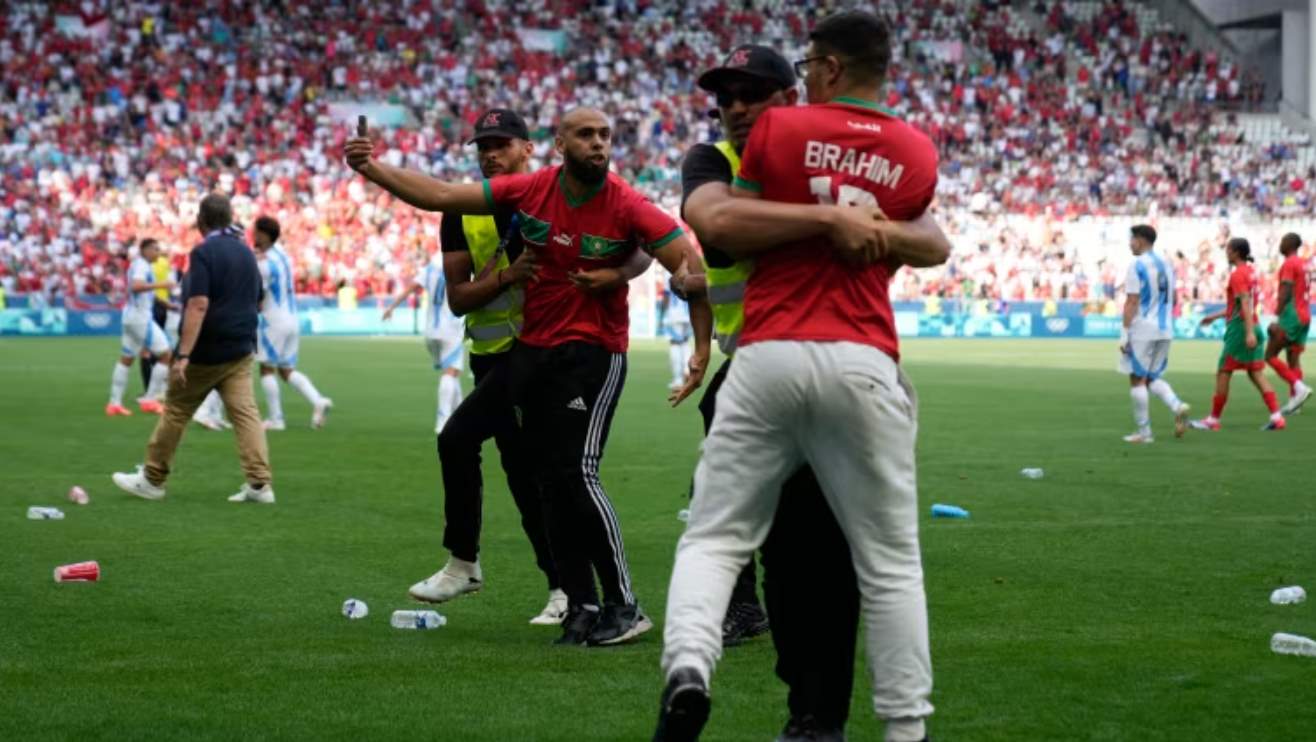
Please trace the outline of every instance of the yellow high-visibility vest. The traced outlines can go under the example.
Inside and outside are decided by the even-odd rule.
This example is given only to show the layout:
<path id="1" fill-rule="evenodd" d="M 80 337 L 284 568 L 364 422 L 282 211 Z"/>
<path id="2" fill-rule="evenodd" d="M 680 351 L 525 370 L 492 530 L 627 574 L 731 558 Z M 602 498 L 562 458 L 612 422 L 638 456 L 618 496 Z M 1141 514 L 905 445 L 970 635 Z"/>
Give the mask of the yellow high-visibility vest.
<path id="1" fill-rule="evenodd" d="M 523 324 L 523 291 L 514 285 L 503 292 L 482 308 L 469 312 L 465 318 L 467 336 L 472 340 L 471 353 L 479 355 L 501 353 L 510 349 Z M 472 272 L 478 276 L 498 252 L 495 271 L 506 269 L 510 265 L 506 251 L 498 253 L 499 237 L 495 220 L 493 216 L 463 216 L 462 227 L 472 260 Z"/>
<path id="2" fill-rule="evenodd" d="M 753 262 L 749 260 L 739 260 L 729 267 L 715 268 L 705 265 L 708 290 L 708 299 L 713 312 L 715 334 L 720 348 L 724 354 L 731 356 L 737 346 L 744 323 L 744 298 L 746 282 L 753 268 Z M 723 140 L 714 145 L 730 164 L 733 178 L 740 173 L 741 160 L 729 141 Z"/>

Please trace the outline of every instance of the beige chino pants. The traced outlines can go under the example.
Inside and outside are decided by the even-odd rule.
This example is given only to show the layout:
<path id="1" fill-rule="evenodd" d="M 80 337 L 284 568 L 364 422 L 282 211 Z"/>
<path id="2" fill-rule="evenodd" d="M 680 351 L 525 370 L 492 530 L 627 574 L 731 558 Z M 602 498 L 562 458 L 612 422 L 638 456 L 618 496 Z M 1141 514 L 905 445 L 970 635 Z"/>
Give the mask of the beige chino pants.
<path id="1" fill-rule="evenodd" d="M 182 437 L 194 414 L 211 390 L 217 390 L 234 426 L 239 457 L 247 483 L 254 486 L 271 484 L 271 476 L 266 435 L 254 396 L 252 376 L 252 356 L 247 356 L 231 362 L 217 365 L 189 364 L 184 383 L 171 373 L 166 394 L 165 409 L 147 445 L 145 469 L 145 477 L 152 485 L 163 486 L 170 472 L 170 466 Z"/>

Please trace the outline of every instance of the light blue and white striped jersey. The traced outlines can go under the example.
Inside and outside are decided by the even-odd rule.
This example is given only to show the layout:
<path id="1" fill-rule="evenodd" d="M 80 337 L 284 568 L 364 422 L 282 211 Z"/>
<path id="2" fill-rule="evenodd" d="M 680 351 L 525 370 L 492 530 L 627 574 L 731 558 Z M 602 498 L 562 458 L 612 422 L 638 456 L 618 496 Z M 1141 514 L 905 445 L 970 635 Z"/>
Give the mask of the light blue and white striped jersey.
<path id="1" fill-rule="evenodd" d="M 285 252 L 276 245 L 267 250 L 259 262 L 263 282 L 264 296 L 261 308 L 261 312 L 267 320 L 275 317 L 284 318 L 295 315 L 297 310 L 291 261 Z"/>
<path id="2" fill-rule="evenodd" d="M 691 321 L 688 303 L 674 293 L 669 293 L 667 299 L 667 305 L 663 319 L 663 323 L 668 326 L 677 325 L 688 325 Z"/>
<path id="3" fill-rule="evenodd" d="M 133 291 L 132 287 L 135 282 L 154 283 L 156 279 L 150 263 L 140 256 L 132 261 L 129 268 L 126 287 L 129 297 L 123 308 L 122 316 L 125 321 L 131 317 L 137 320 L 151 317 L 154 298 L 155 289 L 147 289 L 140 291 Z"/>
<path id="4" fill-rule="evenodd" d="M 1149 251 L 1134 259 L 1130 265 L 1126 281 L 1126 292 L 1139 297 L 1139 308 L 1130 328 L 1130 338 L 1145 340 L 1156 340 L 1171 339 L 1173 334 L 1175 291 L 1175 277 L 1171 264 L 1154 251 Z"/>
<path id="5" fill-rule="evenodd" d="M 442 265 L 438 260 L 432 260 L 416 275 L 416 283 L 422 287 L 428 296 L 429 305 L 426 313 L 425 334 L 431 337 L 454 335 L 460 336 L 464 331 L 464 322 L 453 314 L 448 306 L 446 278 Z"/>

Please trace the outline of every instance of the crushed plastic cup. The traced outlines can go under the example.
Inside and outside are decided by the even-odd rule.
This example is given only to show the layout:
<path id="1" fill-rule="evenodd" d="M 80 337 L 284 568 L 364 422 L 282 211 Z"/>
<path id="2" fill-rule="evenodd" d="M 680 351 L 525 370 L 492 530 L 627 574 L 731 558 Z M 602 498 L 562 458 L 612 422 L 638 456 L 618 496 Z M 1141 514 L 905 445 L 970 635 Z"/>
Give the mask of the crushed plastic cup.
<path id="1" fill-rule="evenodd" d="M 944 504 L 934 504 L 931 509 L 932 518 L 954 518 L 965 519 L 970 517 L 970 512 L 957 506 Z"/>
<path id="2" fill-rule="evenodd" d="M 54 581 L 59 582 L 98 582 L 100 577 L 100 568 L 97 561 L 88 561 L 58 566 L 54 571 Z"/>
<path id="3" fill-rule="evenodd" d="M 367 616 L 369 612 L 368 606 L 365 601 L 353 598 L 349 598 L 343 603 L 341 611 L 346 618 L 354 620 L 363 618 Z"/>
<path id="4" fill-rule="evenodd" d="M 61 520 L 65 517 L 63 512 L 57 508 L 52 507 L 34 506 L 30 506 L 27 512 L 27 518 L 31 520 Z"/>
<path id="5" fill-rule="evenodd" d="M 1023 468 L 1020 472 L 1022 477 L 1035 480 L 1042 479 L 1044 475 L 1044 470 L 1041 468 Z"/>
<path id="6" fill-rule="evenodd" d="M 73 486 L 69 491 L 67 495 L 68 499 L 72 502 L 79 505 L 87 505 L 89 502 L 89 496 L 85 490 L 79 486 Z"/>

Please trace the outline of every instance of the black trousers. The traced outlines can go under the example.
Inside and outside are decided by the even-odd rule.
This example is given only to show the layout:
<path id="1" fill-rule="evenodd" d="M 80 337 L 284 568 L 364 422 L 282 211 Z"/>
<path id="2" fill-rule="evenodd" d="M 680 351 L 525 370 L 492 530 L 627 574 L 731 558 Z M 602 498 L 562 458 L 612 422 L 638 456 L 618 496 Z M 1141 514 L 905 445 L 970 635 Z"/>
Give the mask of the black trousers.
<path id="1" fill-rule="evenodd" d="M 764 574 L 764 597 L 778 659 L 775 673 L 789 687 L 788 704 L 792 717 L 814 716 L 823 726 L 844 727 L 848 717 L 854 677 L 855 649 L 859 621 L 860 595 L 847 541 L 810 468 L 806 466 L 793 474 L 783 486 L 777 513 L 760 553 Z M 699 404 L 707 432 L 715 415 L 716 397 L 731 365 L 728 359 L 716 372 Z M 738 600 L 748 573 L 748 591 L 753 596 L 754 577 L 752 560 L 739 578 L 732 599 Z"/>
<path id="2" fill-rule="evenodd" d="M 144 390 L 149 388 L 150 379 L 154 366 L 158 359 L 149 349 L 145 349 L 147 356 L 139 358 L 139 366 Z M 163 330 L 167 322 L 168 305 L 157 298 L 153 300 L 152 311 L 152 318 Z"/>
<path id="3" fill-rule="evenodd" d="M 521 517 L 521 524 L 532 546 L 539 569 L 546 575 L 549 590 L 559 588 L 557 572 L 549 545 L 542 507 L 540 488 L 535 476 L 529 448 L 519 427 L 511 400 L 509 384 L 510 368 L 508 353 L 471 355 L 470 360 L 476 386 L 453 413 L 438 436 L 437 445 L 442 472 L 445 516 L 444 545 L 456 558 L 474 562 L 478 556 L 482 519 L 483 485 L 481 447 L 486 440 L 494 438 L 508 485 Z"/>
<path id="4" fill-rule="evenodd" d="M 570 342 L 547 349 L 517 343 L 511 351 L 512 399 L 521 412 L 522 429 L 533 452 L 534 469 L 540 482 L 549 537 L 561 584 L 572 605 L 598 605 L 595 578 L 596 574 L 606 603 L 631 605 L 635 602 L 618 519 L 598 476 L 599 466 L 626 375 L 626 356 L 589 343 Z"/>

